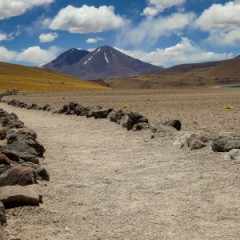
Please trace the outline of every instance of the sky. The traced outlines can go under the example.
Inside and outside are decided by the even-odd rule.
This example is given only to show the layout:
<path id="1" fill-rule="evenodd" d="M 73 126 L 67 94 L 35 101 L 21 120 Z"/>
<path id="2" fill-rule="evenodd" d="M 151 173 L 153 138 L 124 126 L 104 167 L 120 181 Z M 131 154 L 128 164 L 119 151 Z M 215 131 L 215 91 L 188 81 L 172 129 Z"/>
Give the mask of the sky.
<path id="1" fill-rule="evenodd" d="M 30 0 L 0 0 L 0 61 L 32 66 L 39 66 L 54 59 L 63 52 L 72 48 L 84 49 L 91 51 L 100 46 L 109 45 L 133 57 L 159 66 L 168 67 L 178 64 L 222 60 L 240 55 L 240 0 L 227 1 L 223 0 Z"/>

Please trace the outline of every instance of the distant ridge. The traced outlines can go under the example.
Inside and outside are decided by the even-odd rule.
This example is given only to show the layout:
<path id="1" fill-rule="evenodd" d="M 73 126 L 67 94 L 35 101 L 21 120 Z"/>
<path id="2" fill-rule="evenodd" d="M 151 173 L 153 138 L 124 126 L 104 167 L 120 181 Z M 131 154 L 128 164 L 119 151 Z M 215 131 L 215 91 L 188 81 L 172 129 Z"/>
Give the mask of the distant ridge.
<path id="1" fill-rule="evenodd" d="M 139 89 L 153 88 L 178 87 L 176 88 L 197 87 L 207 87 L 211 86 L 232 85 L 236 85 L 240 84 L 240 56 L 231 59 L 219 61 L 212 62 L 198 63 L 177 65 L 169 68 L 160 69 L 139 75 L 140 76 L 105 81 L 113 88 L 134 88 L 132 89 L 141 88 Z"/>
<path id="2" fill-rule="evenodd" d="M 48 64 L 44 65 L 44 69 L 45 68 L 57 71 L 79 78 L 89 80 L 105 79 L 134 76 L 161 68 L 141 61 L 133 58 L 109 46 L 102 46 L 87 54 L 84 52 L 81 57 L 75 58 L 80 55 L 76 50 L 69 50 L 61 55 L 55 60 Z M 75 53 L 72 55 L 72 51 Z M 74 60 L 71 59 L 74 58 Z M 68 61 L 65 60 L 68 59 Z"/>

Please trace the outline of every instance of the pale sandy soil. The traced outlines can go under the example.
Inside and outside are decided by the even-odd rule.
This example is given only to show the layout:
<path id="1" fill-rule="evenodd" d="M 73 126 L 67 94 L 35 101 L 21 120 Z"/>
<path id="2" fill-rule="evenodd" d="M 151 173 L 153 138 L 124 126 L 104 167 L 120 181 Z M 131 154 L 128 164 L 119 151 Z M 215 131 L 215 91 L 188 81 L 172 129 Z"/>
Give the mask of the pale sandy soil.
<path id="1" fill-rule="evenodd" d="M 76 101 L 80 104 L 85 105 L 101 105 L 105 107 L 112 107 L 117 109 L 121 108 L 125 105 L 128 105 L 130 110 L 137 111 L 147 116 L 152 124 L 160 121 L 170 119 L 180 119 L 183 123 L 183 130 L 198 130 L 202 128 L 208 128 L 209 130 L 222 131 L 240 131 L 240 126 L 239 122 L 240 114 L 240 89 L 212 88 L 210 89 L 185 89 L 179 90 L 175 89 L 151 90 L 107 91 L 96 92 L 92 91 L 60 92 L 47 92 L 21 93 L 17 96 L 13 97 L 28 103 L 50 104 L 57 109 L 63 105 L 72 101 Z M 230 104 L 234 107 L 231 111 L 227 111 L 222 107 L 226 104 Z M 12 99 L 12 97 L 8 97 L 7 99 Z"/>
<path id="2" fill-rule="evenodd" d="M 172 144 L 177 136 L 168 136 L 151 139 L 151 133 L 147 131 L 141 132 L 129 132 L 117 125 L 106 120 L 97 120 L 74 116 L 54 115 L 45 112 L 15 108 L 1 103 L 0 108 L 16 113 L 27 126 L 37 131 L 39 140 L 46 148 L 44 164 L 51 176 L 51 181 L 41 183 L 44 203 L 39 207 L 27 207 L 8 210 L 8 224 L 5 229 L 9 239 L 34 240 L 104 240 L 109 239 L 130 240 L 165 240 L 214 239 L 238 240 L 240 235 L 240 186 L 239 175 L 240 167 L 239 162 L 223 160 L 224 154 L 213 153 L 210 148 L 195 151 L 181 150 Z M 169 118 L 181 118 L 184 125 L 184 130 L 196 129 L 204 126 L 215 131 L 239 131 L 239 91 L 222 91 L 212 90 L 212 92 L 195 93 L 183 92 L 176 94 L 170 93 L 132 94 L 123 92 L 118 94 L 108 93 L 102 95 L 98 93 L 90 95 L 78 92 L 75 97 L 66 94 L 65 99 L 58 93 L 51 97 L 55 105 L 75 99 L 84 104 L 97 104 L 119 106 L 125 102 L 131 104 L 131 107 L 151 117 L 152 122 Z M 48 102 L 49 95 L 17 96 L 36 102 Z M 232 104 L 235 108 L 229 111 L 222 109 L 224 103 Z M 150 113 L 149 104 L 154 105 Z"/>

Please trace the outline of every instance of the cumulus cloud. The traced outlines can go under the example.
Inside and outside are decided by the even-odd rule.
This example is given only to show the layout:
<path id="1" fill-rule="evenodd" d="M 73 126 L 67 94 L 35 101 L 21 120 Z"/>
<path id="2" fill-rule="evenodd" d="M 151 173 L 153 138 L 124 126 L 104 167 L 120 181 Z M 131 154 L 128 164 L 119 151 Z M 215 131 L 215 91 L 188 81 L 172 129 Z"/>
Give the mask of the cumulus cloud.
<path id="1" fill-rule="evenodd" d="M 42 43 L 51 42 L 55 40 L 58 36 L 58 34 L 54 32 L 50 32 L 52 33 L 41 34 L 39 37 L 39 41 Z"/>
<path id="2" fill-rule="evenodd" d="M 193 13 L 175 13 L 166 17 L 149 18 L 145 18 L 137 27 L 129 26 L 123 30 L 121 34 L 117 38 L 116 45 L 125 47 L 126 46 L 139 46 L 144 44 L 144 46 L 148 45 L 152 45 L 156 43 L 158 39 L 162 36 L 167 36 L 175 34 L 180 34 L 182 30 L 188 26 L 193 20 L 195 16 Z"/>
<path id="3" fill-rule="evenodd" d="M 55 30 L 66 30 L 72 33 L 86 33 L 101 32 L 109 30 L 116 29 L 122 27 L 124 23 L 124 19 L 118 15 L 114 14 L 114 7 L 110 6 L 101 6 L 98 8 L 91 6 L 83 5 L 80 9 L 70 5 L 65 8 L 61 9 L 60 11 L 50 24 L 50 29 Z"/>
<path id="4" fill-rule="evenodd" d="M 210 36 L 208 40 L 210 42 L 221 45 L 235 45 L 240 43 L 240 1 L 236 0 L 234 1 L 228 2 L 225 4 L 214 4 L 204 11 L 201 15 L 196 21 L 196 26 L 201 29 L 210 33 Z"/>
<path id="5" fill-rule="evenodd" d="M 127 51 L 119 48 L 119 50 L 133 57 L 141 60 L 155 65 L 167 67 L 172 66 L 178 64 L 193 63 L 200 62 L 213 61 L 231 58 L 234 55 L 231 53 L 219 53 L 208 51 L 202 49 L 187 38 L 182 38 L 180 42 L 173 46 L 166 48 L 161 48 L 163 49 L 158 48 L 153 51 L 149 52 L 145 52 L 141 50 Z"/>
<path id="6" fill-rule="evenodd" d="M 166 9 L 176 6 L 179 6 L 185 3 L 185 0 L 148 0 L 148 5 L 143 11 L 142 15 L 149 16 L 153 16 L 157 15 L 157 14 L 162 12 Z"/>
<path id="7" fill-rule="evenodd" d="M 58 48 L 54 47 L 50 47 L 49 49 L 42 49 L 38 46 L 34 46 L 26 49 L 22 50 L 22 52 L 18 53 L 17 60 L 19 62 L 24 62 L 33 64 L 37 64 L 37 65 L 46 63 L 56 58 L 58 52 Z"/>
<path id="8" fill-rule="evenodd" d="M 88 38 L 86 41 L 86 43 L 91 44 L 97 43 L 97 42 L 105 40 L 103 38 L 97 37 L 95 38 Z"/>
<path id="9" fill-rule="evenodd" d="M 17 54 L 17 52 L 8 50 L 8 49 L 2 46 L 0 46 L 0 61 L 4 62 L 8 62 L 12 61 L 16 58 Z"/>
<path id="10" fill-rule="evenodd" d="M 20 15 L 24 13 L 28 10 L 33 8 L 33 7 L 50 4 L 54 2 L 56 0 L 30 0 L 32 1 L 26 0 L 0 0 L 0 20 L 2 19 L 9 18 L 11 17 Z"/>

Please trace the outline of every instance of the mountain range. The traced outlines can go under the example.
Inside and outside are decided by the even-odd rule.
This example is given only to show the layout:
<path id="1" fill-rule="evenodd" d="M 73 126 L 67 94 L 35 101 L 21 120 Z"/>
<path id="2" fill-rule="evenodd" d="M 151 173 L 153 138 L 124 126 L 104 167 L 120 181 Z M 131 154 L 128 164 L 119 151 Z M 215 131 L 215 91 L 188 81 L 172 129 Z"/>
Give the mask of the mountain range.
<path id="1" fill-rule="evenodd" d="M 75 49 L 71 49 L 65 52 L 58 57 L 50 63 L 44 65 L 43 68 L 60 72 L 70 75 L 77 78 L 88 80 L 107 79 L 111 79 L 125 77 L 137 76 L 137 75 L 151 71 L 160 69 L 161 68 L 141 61 L 133 58 L 109 46 L 103 46 L 98 48 L 91 52 L 83 50 Z"/>

